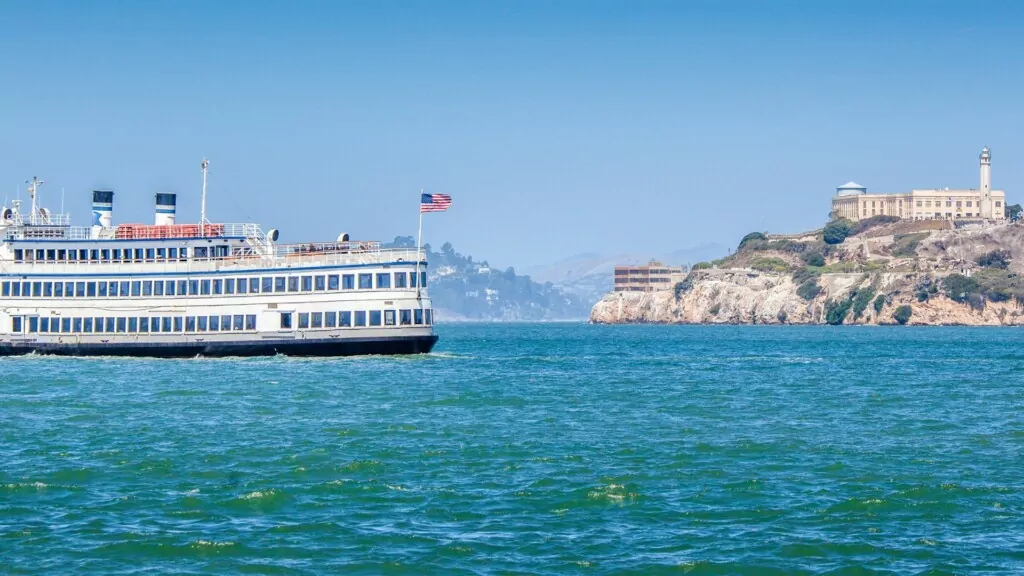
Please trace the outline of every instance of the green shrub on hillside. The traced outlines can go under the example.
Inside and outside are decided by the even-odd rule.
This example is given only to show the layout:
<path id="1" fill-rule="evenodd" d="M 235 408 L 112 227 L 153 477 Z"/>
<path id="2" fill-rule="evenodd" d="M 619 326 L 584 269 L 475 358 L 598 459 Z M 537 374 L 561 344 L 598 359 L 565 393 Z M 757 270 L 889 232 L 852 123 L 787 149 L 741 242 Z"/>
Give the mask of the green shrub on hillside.
<path id="1" fill-rule="evenodd" d="M 782 259 L 773 257 L 767 258 L 761 257 L 755 259 L 750 263 L 750 267 L 758 271 L 771 272 L 786 272 L 789 268 L 788 264 Z"/>
<path id="2" fill-rule="evenodd" d="M 815 251 L 806 251 L 801 256 L 802 261 L 807 265 L 818 267 L 825 266 L 826 262 L 822 254 Z"/>
<path id="3" fill-rule="evenodd" d="M 816 278 L 810 278 L 799 286 L 796 291 L 797 295 L 808 301 L 812 300 L 821 293 L 821 289 Z"/>
<path id="4" fill-rule="evenodd" d="M 886 300 L 885 296 L 880 294 L 876 298 L 873 304 L 874 309 L 877 314 L 881 312 L 884 306 Z"/>
<path id="5" fill-rule="evenodd" d="M 942 280 L 942 287 L 949 298 L 957 302 L 964 303 L 970 300 L 971 295 L 980 294 L 980 285 L 975 279 L 966 277 L 959 274 L 952 274 Z"/>
<path id="6" fill-rule="evenodd" d="M 702 262 L 698 262 L 692 266 L 691 270 L 698 270 L 711 269 L 712 267 L 712 263 L 703 261 Z"/>
<path id="7" fill-rule="evenodd" d="M 860 220 L 853 225 L 850 230 L 850 235 L 855 235 L 863 232 L 873 227 L 881 225 L 900 221 L 900 218 L 896 216 L 884 215 L 878 215 Z"/>
<path id="8" fill-rule="evenodd" d="M 828 244 L 834 245 L 842 243 L 850 233 L 853 223 L 847 219 L 839 219 L 828 223 L 823 230 L 823 240 Z"/>
<path id="9" fill-rule="evenodd" d="M 744 236 L 741 240 L 738 246 L 737 251 L 743 250 L 749 244 L 752 242 L 761 241 L 767 241 L 767 237 L 764 233 L 758 232 L 753 232 Z"/>
<path id="10" fill-rule="evenodd" d="M 980 292 L 989 300 L 993 302 L 1001 302 L 1015 298 L 1020 302 L 1024 302 L 1024 278 L 1015 273 L 996 268 L 987 268 L 975 272 L 972 279 L 978 283 Z"/>
<path id="11" fill-rule="evenodd" d="M 833 325 L 839 325 L 843 323 L 853 303 L 852 296 L 848 296 L 841 301 L 828 301 L 826 304 L 826 323 Z"/>
<path id="12" fill-rule="evenodd" d="M 976 261 L 980 266 L 992 268 L 1004 269 L 1008 268 L 1009 262 L 1011 258 L 1010 252 L 1006 250 L 999 250 L 998 249 L 989 252 L 977 258 Z"/>
<path id="13" fill-rule="evenodd" d="M 905 325 L 910 319 L 912 315 L 912 309 L 910 305 L 902 305 L 897 307 L 893 314 L 893 318 L 897 323 L 901 325 Z"/>
<path id="14" fill-rule="evenodd" d="M 853 301 L 853 318 L 858 320 L 871 302 L 875 295 L 875 289 L 868 287 L 857 291 Z"/>
<path id="15" fill-rule="evenodd" d="M 812 278 L 818 278 L 821 274 L 820 270 L 813 269 L 808 267 L 801 267 L 793 271 L 792 276 L 795 284 L 801 284 Z"/>

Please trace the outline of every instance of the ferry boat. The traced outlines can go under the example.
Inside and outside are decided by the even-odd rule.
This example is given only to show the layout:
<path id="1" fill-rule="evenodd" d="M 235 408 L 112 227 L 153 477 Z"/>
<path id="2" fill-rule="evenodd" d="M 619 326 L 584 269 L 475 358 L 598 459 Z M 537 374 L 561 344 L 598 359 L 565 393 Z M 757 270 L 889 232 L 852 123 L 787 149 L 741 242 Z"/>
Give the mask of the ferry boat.
<path id="1" fill-rule="evenodd" d="M 203 161 L 202 215 L 198 224 L 176 224 L 176 194 L 156 193 L 155 224 L 112 224 L 113 190 L 93 190 L 92 227 L 71 226 L 69 215 L 52 213 L 36 204 L 41 180 L 29 181 L 30 211 L 24 215 L 17 200 L 0 212 L 0 357 L 33 353 L 84 356 L 210 357 L 275 355 L 318 356 L 428 353 L 437 341 L 427 289 L 426 256 L 420 248 L 387 249 L 378 242 L 356 242 L 343 233 L 336 241 L 280 245 L 278 230 L 263 231 L 257 224 L 210 223 L 205 217 L 207 162 Z"/>

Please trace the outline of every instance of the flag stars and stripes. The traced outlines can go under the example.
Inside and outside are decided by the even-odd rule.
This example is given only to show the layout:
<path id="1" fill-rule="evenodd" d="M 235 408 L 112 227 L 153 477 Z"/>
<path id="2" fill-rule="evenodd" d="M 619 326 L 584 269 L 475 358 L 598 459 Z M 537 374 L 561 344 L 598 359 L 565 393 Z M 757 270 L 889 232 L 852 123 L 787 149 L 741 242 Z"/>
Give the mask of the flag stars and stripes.
<path id="1" fill-rule="evenodd" d="M 450 207 L 452 202 L 450 195 L 444 194 L 421 194 L 420 213 L 445 211 Z"/>

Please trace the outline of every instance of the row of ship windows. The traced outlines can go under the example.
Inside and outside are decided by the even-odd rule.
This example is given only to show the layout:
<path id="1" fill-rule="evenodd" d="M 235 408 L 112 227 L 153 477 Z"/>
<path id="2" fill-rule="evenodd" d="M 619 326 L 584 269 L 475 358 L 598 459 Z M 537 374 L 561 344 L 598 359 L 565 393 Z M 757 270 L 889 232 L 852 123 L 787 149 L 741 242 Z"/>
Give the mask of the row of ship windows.
<path id="1" fill-rule="evenodd" d="M 12 317 L 12 333 L 21 333 L 26 327 L 28 333 L 64 333 L 71 334 L 94 333 L 147 333 L 240 332 L 256 330 L 256 315 L 214 315 L 208 316 L 114 317 Z M 403 309 L 399 310 L 383 310 L 298 313 L 298 329 L 304 329 L 426 325 L 432 324 L 432 309 Z M 294 312 L 280 313 L 280 328 L 285 330 L 294 328 Z"/>
<path id="2" fill-rule="evenodd" d="M 140 262 L 184 261 L 189 259 L 189 248 L 180 248 L 86 249 L 14 249 L 14 261 L 19 262 L 115 262 L 121 263 Z M 192 259 L 221 258 L 229 255 L 231 249 L 227 244 L 207 247 L 193 247 L 191 253 Z"/>
<path id="3" fill-rule="evenodd" d="M 5 281 L 0 284 L 0 297 L 63 298 L 185 296 L 229 295 L 240 294 L 316 292 L 346 290 L 399 289 L 414 288 L 417 284 L 416 272 L 375 273 L 293 276 L 272 276 L 241 278 L 220 278 L 196 280 L 94 281 L 61 282 L 27 281 Z M 422 284 L 426 286 L 426 272 L 421 272 L 419 277 Z"/>
<path id="4" fill-rule="evenodd" d="M 298 313 L 297 328 L 302 329 L 362 327 L 428 325 L 432 325 L 432 309 L 419 309 L 353 311 Z M 281 329 L 290 329 L 294 328 L 293 319 L 293 313 L 285 312 L 280 314 Z"/>

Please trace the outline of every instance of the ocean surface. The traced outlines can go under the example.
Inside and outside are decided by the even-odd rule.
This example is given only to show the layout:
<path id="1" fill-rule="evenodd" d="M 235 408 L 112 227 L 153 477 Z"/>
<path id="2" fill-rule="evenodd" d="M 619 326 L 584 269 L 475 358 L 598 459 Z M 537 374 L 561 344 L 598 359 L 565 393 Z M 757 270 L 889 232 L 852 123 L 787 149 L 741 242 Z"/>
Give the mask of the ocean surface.
<path id="1" fill-rule="evenodd" d="M 182 360 L 20 358 L 0 362 L 0 574 L 960 574 L 1024 573 L 1024 331 L 1015 329 L 816 327 L 589 326 L 581 324 L 439 325 L 440 343 L 432 355 L 388 358 Z"/>

